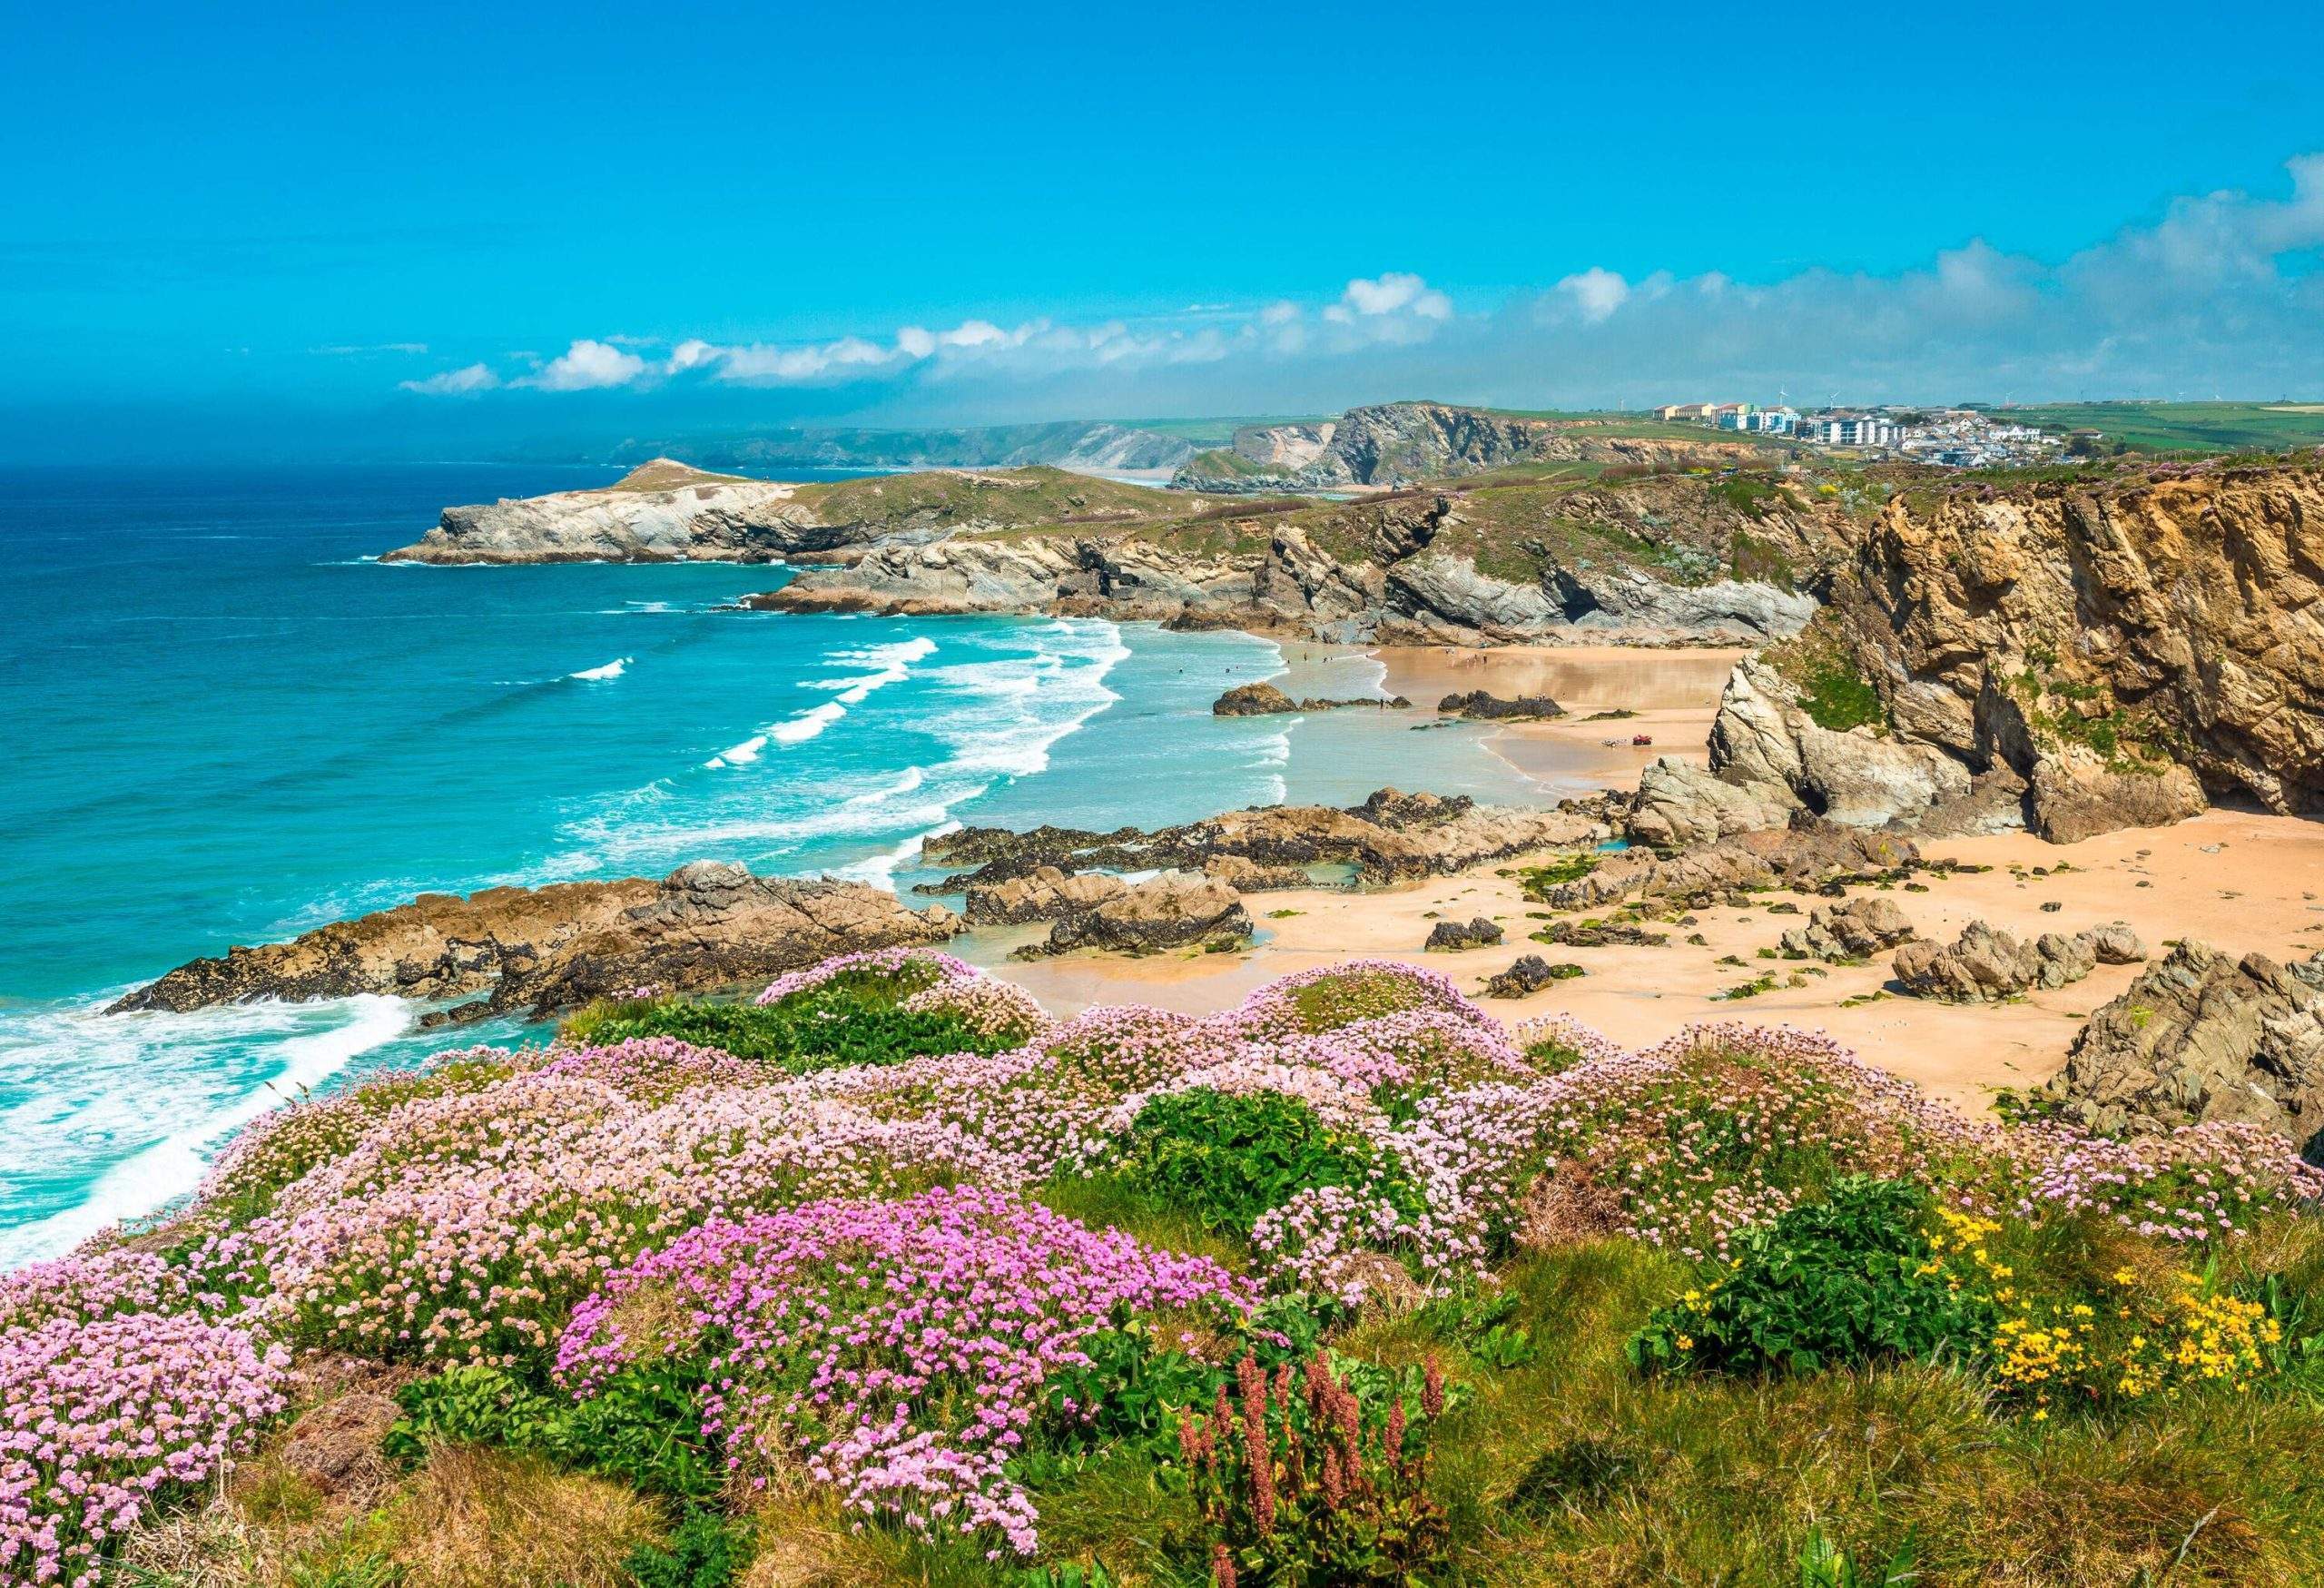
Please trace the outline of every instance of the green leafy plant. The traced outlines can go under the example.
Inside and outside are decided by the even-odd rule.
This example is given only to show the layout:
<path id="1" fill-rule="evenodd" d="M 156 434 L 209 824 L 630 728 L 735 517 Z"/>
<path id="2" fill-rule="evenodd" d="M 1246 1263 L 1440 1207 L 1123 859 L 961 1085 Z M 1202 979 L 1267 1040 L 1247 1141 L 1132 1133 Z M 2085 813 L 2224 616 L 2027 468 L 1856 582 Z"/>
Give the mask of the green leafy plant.
<path id="1" fill-rule="evenodd" d="M 1483 1294 L 1463 1294 L 1434 1299 L 1420 1309 L 1416 1320 L 1441 1337 L 1455 1343 L 1485 1366 L 1502 1370 L 1526 1366 L 1540 1355 L 1528 1329 L 1507 1322 L 1519 1300 L 1513 1291 L 1502 1290 Z"/>
<path id="2" fill-rule="evenodd" d="M 1801 1553 L 1799 1563 L 1799 1588 L 1896 1588 L 1917 1580 L 1917 1540 L 1909 1534 L 1886 1563 L 1858 1564 L 1854 1556 L 1828 1540 L 1820 1528 L 1812 1528 Z"/>
<path id="3" fill-rule="evenodd" d="M 1116 1577 L 1100 1563 L 1095 1561 L 1086 1563 L 1076 1562 L 1053 1563 L 1025 1569 L 1017 1578 L 1017 1588 L 1118 1588 Z"/>
<path id="4" fill-rule="evenodd" d="M 773 1005 L 715 1003 L 667 998 L 593 1003 L 566 1022 L 563 1034 L 572 1041 L 605 1045 L 645 1037 L 673 1037 L 800 1073 L 854 1064 L 886 1065 L 920 1056 L 963 1051 L 993 1052 L 1011 1045 L 1022 1033 L 984 1034 L 950 1013 L 904 1010 L 901 1000 L 919 989 L 893 973 L 842 974 Z"/>
<path id="5" fill-rule="evenodd" d="M 1300 1190 L 1323 1186 L 1370 1188 L 1406 1212 L 1419 1212 L 1420 1195 L 1401 1167 L 1362 1136 L 1327 1128 L 1306 1103 L 1279 1093 L 1227 1094 L 1199 1087 L 1151 1100 L 1134 1120 L 1121 1173 L 1134 1187 L 1182 1207 L 1209 1228 L 1247 1231 L 1260 1215 L 1281 1205 Z"/>
<path id="6" fill-rule="evenodd" d="M 1732 1267 L 1657 1311 L 1626 1345 L 1630 1359 L 1641 1369 L 1807 1370 L 1890 1357 L 1925 1359 L 1979 1349 L 1992 1335 L 1991 1309 L 1951 1287 L 1924 1229 L 1931 1208 L 1926 1193 L 1910 1183 L 1851 1176 L 1832 1184 L 1828 1201 L 1794 1208 L 1742 1234 L 1734 1244 Z"/>
<path id="7" fill-rule="evenodd" d="M 688 1512 L 665 1545 L 641 1544 L 625 1560 L 623 1569 L 638 1588 L 725 1588 L 749 1563 L 752 1542 L 746 1529 L 713 1512 L 696 1508 Z"/>
<path id="8" fill-rule="evenodd" d="M 625 1369 L 586 1402 L 537 1390 L 501 1367 L 461 1366 L 406 1386 L 396 1394 L 403 1413 L 382 1441 L 390 1458 L 416 1463 L 434 1442 L 474 1444 L 537 1453 L 564 1468 L 625 1481 L 639 1489 L 684 1499 L 704 1499 L 719 1491 L 725 1475 L 701 1427 L 697 1380 L 678 1362 L 658 1361 Z"/>

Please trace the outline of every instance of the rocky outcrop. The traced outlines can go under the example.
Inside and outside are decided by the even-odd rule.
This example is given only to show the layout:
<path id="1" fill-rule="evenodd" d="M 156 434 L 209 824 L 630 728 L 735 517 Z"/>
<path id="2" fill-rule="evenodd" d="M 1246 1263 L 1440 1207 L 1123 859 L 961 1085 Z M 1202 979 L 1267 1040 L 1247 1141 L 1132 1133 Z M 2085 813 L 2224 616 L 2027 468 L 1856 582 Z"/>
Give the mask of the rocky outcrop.
<path id="1" fill-rule="evenodd" d="M 1223 694 L 1212 705 L 1212 715 L 1221 716 L 1243 716 L 1291 714 L 1299 711 L 1299 703 L 1270 683 L 1259 682 L 1234 686 Z"/>
<path id="2" fill-rule="evenodd" d="M 382 560 L 455 565 L 593 561 L 655 562 L 694 560 L 771 561 L 800 550 L 840 545 L 849 537 L 825 525 L 797 498 L 799 487 L 704 472 L 667 459 L 657 459 L 637 468 L 611 488 L 444 508 L 439 523 L 417 543 L 387 553 Z"/>
<path id="3" fill-rule="evenodd" d="M 763 562 L 801 557 L 840 567 L 861 563 L 873 546 L 911 547 L 951 532 L 1059 522 L 1126 524 L 1161 515 L 1171 505 L 1158 491 L 1039 467 L 995 471 L 926 470 L 858 480 L 782 483 L 710 474 L 666 459 L 655 459 L 608 488 L 444 509 L 438 525 L 415 544 L 387 553 L 384 560 L 446 564 L 519 564 L 585 561 L 660 562 L 695 560 Z"/>
<path id="4" fill-rule="evenodd" d="M 1423 950 L 1454 952 L 1498 945 L 1502 940 L 1502 928 L 1485 917 L 1477 917 L 1465 923 L 1455 921 L 1439 921 L 1433 928 L 1423 945 Z"/>
<path id="5" fill-rule="evenodd" d="M 1393 485 L 1403 482 L 1444 478 L 1526 461 L 1589 461 L 1652 465 L 1715 459 L 1729 462 L 1754 458 L 1758 450 L 1746 444 L 1706 439 L 1701 443 L 1604 435 L 1598 426 L 1517 417 L 1487 410 L 1423 402 L 1396 402 L 1351 409 L 1342 415 L 1323 454 L 1291 478 L 1302 489 Z"/>
<path id="6" fill-rule="evenodd" d="M 1329 421 L 1319 424 L 1284 424 L 1241 427 L 1233 435 L 1231 448 L 1239 456 L 1255 464 L 1295 471 L 1318 459 L 1332 441 L 1338 426 Z"/>
<path id="7" fill-rule="evenodd" d="M 2324 1163 L 2324 954 L 2286 966 L 2259 953 L 2235 957 L 2190 941 L 2149 967 L 2121 997 L 2098 1009 L 2076 1039 L 2063 1070 L 2035 1094 L 2086 1129 L 2146 1132 L 2211 1119 L 2248 1121 L 2286 1135 L 2311 1162 Z"/>
<path id="8" fill-rule="evenodd" d="M 1072 871 L 1205 870 L 1215 861 L 1231 856 L 1265 868 L 1298 868 L 1318 864 L 1353 864 L 1361 882 L 1382 884 L 1420 880 L 1539 850 L 1593 844 L 1608 834 L 1604 826 L 1587 814 L 1552 810 L 1478 806 L 1464 797 L 1448 799 L 1383 790 L 1352 811 L 1317 805 L 1254 807 L 1150 833 L 1127 827 L 1109 833 L 1048 827 L 1019 833 L 1002 829 L 967 828 L 925 840 L 922 856 L 929 865 L 973 867 L 922 887 L 941 893 L 1029 874 L 1040 865 Z"/>
<path id="9" fill-rule="evenodd" d="M 1903 879 L 1921 865 L 1919 850 L 1908 838 L 1891 833 L 1846 828 L 1807 819 L 1790 828 L 1744 833 L 1665 857 L 1638 847 L 1609 857 L 1582 877 L 1548 889 L 1544 900 L 1556 911 L 1597 910 L 1632 898 L 1708 903 L 1738 891 L 1783 886 L 1809 891 Z"/>
<path id="10" fill-rule="evenodd" d="M 840 567 L 810 569 L 784 589 L 750 597 L 747 604 L 779 610 L 914 614 L 1035 611 L 1155 621 L 1187 628 L 1231 626 L 1342 642 L 1503 644 L 1578 634 L 1660 639 L 1760 639 L 1793 633 L 1815 607 L 1810 597 L 1761 579 L 1727 577 L 1746 546 L 1781 543 L 1804 562 L 1837 557 L 1837 521 L 1796 503 L 1769 518 L 1744 519 L 1699 478 L 1651 481 L 1667 508 L 1637 521 L 1657 541 L 1622 527 L 1583 541 L 1596 551 L 1557 560 L 1531 534 L 1544 509 L 1488 491 L 1401 490 L 1340 503 L 1194 503 L 1179 524 L 1130 528 L 1051 528 L 1002 537 L 960 533 L 933 544 L 878 545 Z M 1628 492 L 1598 494 L 1610 503 L 1642 511 Z"/>
<path id="11" fill-rule="evenodd" d="M 2176 764 L 2150 765 L 2126 771 L 2112 770 L 2096 755 L 2076 745 L 2042 755 L 2034 767 L 2025 804 L 2031 826 L 2044 839 L 2064 844 L 2122 828 L 2166 825 L 2202 812 L 2209 803 L 2193 771 Z"/>
<path id="12" fill-rule="evenodd" d="M 1745 658 L 1728 678 L 1709 737 L 1709 769 L 1723 780 L 1751 786 L 1840 825 L 1870 827 L 1915 819 L 1934 805 L 1970 794 L 1970 768 L 1941 748 L 1863 725 L 1839 732 L 1820 726 L 1799 703 L 1798 693 L 1774 667 L 1757 658 Z"/>
<path id="13" fill-rule="evenodd" d="M 1900 909 L 1890 900 L 1875 893 L 1813 911 L 1806 926 L 1784 932 L 1777 949 L 1786 959 L 1809 959 L 1828 962 L 1866 960 L 1879 952 L 1914 940 L 1918 933 Z"/>
<path id="14" fill-rule="evenodd" d="M 1746 833 L 1780 828 L 1787 824 L 1796 804 L 1779 785 L 1749 785 L 1726 781 L 1706 768 L 1674 756 L 1655 759 L 1642 771 L 1636 801 L 1628 818 L 1627 833 L 1631 842 L 1663 852 L 1706 844 Z"/>
<path id="15" fill-rule="evenodd" d="M 2252 468 L 2171 468 L 2020 488 L 2005 495 L 1964 486 L 1932 502 L 1892 499 L 1835 579 L 1827 625 L 1878 690 L 1896 729 L 1980 769 L 2004 764 L 2027 780 L 2034 828 L 2061 841 L 2134 823 L 2172 820 L 2199 807 L 2203 794 L 2234 792 L 2285 814 L 2324 808 L 2324 629 L 2313 618 L 2324 600 L 2324 469 L 2312 460 Z"/>
<path id="16" fill-rule="evenodd" d="M 1301 867 L 1290 865 L 1265 865 L 1241 855 L 1222 854 L 1210 856 L 1202 866 L 1203 874 L 1245 893 L 1315 887 L 1315 880 Z"/>
<path id="17" fill-rule="evenodd" d="M 1483 720 L 1550 720 L 1565 716 L 1565 709 L 1551 698 L 1544 695 L 1503 698 L 1481 690 L 1446 695 L 1439 701 L 1437 710 L 1442 715 Z"/>
<path id="18" fill-rule="evenodd" d="M 1660 631 L 1744 639 L 1772 638 L 1796 634 L 1811 619 L 1818 606 L 1813 595 L 1759 580 L 1716 579 L 1695 585 L 1655 577 L 1636 567 L 1615 567 L 1585 570 L 1560 569 L 1551 577 L 1549 591 L 1566 620 L 1581 630 Z"/>
<path id="19" fill-rule="evenodd" d="M 964 917 L 971 925 L 1012 924 L 1058 919 L 1088 912 L 1128 892 L 1128 884 L 1117 876 L 1102 873 L 1070 874 L 1054 866 L 1040 866 L 1026 876 L 1003 879 L 987 886 L 969 888 L 964 902 Z"/>
<path id="20" fill-rule="evenodd" d="M 1529 953 L 1520 957 L 1507 970 L 1490 978 L 1483 988 L 1483 996 L 1499 999 L 1522 998 L 1557 981 L 1583 974 L 1583 967 L 1571 963 L 1551 963 L 1537 954 Z"/>
<path id="21" fill-rule="evenodd" d="M 1271 684 L 1261 682 L 1235 686 L 1225 692 L 1211 706 L 1214 716 L 1247 716 L 1365 707 L 1378 709 L 1408 708 L 1411 703 L 1404 696 L 1350 698 L 1307 697 L 1295 700 Z"/>
<path id="22" fill-rule="evenodd" d="M 2102 941 L 2112 963 L 2131 962 L 2129 956 L 2142 957 L 2142 947 L 2126 927 L 2116 925 L 2071 935 L 2045 932 L 2030 943 L 1979 920 L 1969 924 L 1955 942 L 1947 946 L 1925 940 L 1907 942 L 1891 962 L 1895 976 L 1908 994 L 1952 1002 L 1992 1001 L 2020 996 L 2031 990 L 2058 988 L 2081 981 L 2099 963 Z"/>
<path id="23" fill-rule="evenodd" d="M 1022 957 L 1038 957 L 1087 949 L 1142 954 L 1195 944 L 1229 946 L 1251 937 L 1253 925 L 1234 889 L 1212 879 L 1166 873 L 1143 882 L 1091 910 L 1058 921 L 1045 943 L 1016 952 Z"/>
<path id="24" fill-rule="evenodd" d="M 401 906 L 317 929 L 285 943 L 231 949 L 225 956 L 192 961 L 120 1000 L 113 1011 L 187 1010 L 259 998 L 299 1001 L 375 992 L 431 1001 L 481 995 L 466 1014 L 566 1008 L 649 982 L 678 992 L 747 984 L 842 953 L 897 945 L 940 942 L 957 931 L 958 920 L 941 907 L 912 912 L 888 893 L 859 883 L 760 877 L 735 864 L 695 862 L 656 882 L 642 879 L 490 889 L 465 897 L 428 893 Z"/>

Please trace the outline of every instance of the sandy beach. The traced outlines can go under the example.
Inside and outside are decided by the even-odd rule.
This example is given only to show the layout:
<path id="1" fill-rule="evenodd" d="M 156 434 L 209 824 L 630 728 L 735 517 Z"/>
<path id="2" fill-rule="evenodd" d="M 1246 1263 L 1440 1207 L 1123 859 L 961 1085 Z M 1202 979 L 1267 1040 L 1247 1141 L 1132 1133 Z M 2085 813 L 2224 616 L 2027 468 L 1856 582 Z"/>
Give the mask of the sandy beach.
<path id="1" fill-rule="evenodd" d="M 1509 725 L 1489 735 L 1484 747 L 1558 798 L 1608 786 L 1634 786 L 1640 768 L 1656 755 L 1671 755 L 1700 761 L 1722 686 L 1736 662 L 1750 652 L 1742 648 L 1660 650 L 1609 646 L 1503 647 L 1487 650 L 1451 646 L 1384 646 L 1371 653 L 1387 668 L 1384 689 L 1431 707 L 1446 694 L 1481 689 L 1503 696 L 1546 695 L 1565 707 L 1568 716 L 1552 722 Z M 1594 721 L 1590 718 L 1618 710 L 1635 715 Z M 1631 742 L 1641 734 L 1653 741 L 1644 747 Z"/>
<path id="2" fill-rule="evenodd" d="M 1527 941 L 1549 918 L 1512 877 L 1491 868 L 1398 890 L 1354 894 L 1319 890 L 1252 894 L 1246 902 L 1263 932 L 1247 954 L 1008 962 L 1007 950 L 1041 929 L 976 934 L 967 952 L 1030 990 L 1055 1012 L 1130 1000 L 1196 1012 L 1226 1007 L 1269 977 L 1355 956 L 1386 956 L 1443 970 L 1472 991 L 1525 952 L 1583 964 L 1587 974 L 1493 1009 L 1511 1021 L 1561 1010 L 1628 1045 L 1649 1043 L 1693 1022 L 1727 1019 L 1824 1028 L 1876 1063 L 1974 1112 L 1985 1108 L 1994 1089 L 2036 1084 L 2056 1071 L 2087 1014 L 2128 988 L 2139 967 L 2101 967 L 2084 981 L 1996 1007 L 1955 1007 L 1889 993 L 1886 957 L 1860 967 L 1815 967 L 1759 957 L 1822 899 L 1759 895 L 1749 908 L 1713 907 L 1659 947 L 1573 949 Z M 2120 831 L 2073 845 L 2052 845 L 2025 833 L 1927 842 L 1923 853 L 1990 870 L 1925 875 L 1891 895 L 1924 936 L 1948 941 L 1978 918 L 2024 937 L 2126 921 L 2157 954 L 2181 937 L 2290 960 L 2324 946 L 2324 823 L 2217 809 L 2171 828 Z M 1629 785 L 1652 754 L 1700 755 L 1720 684 L 1738 652 L 1556 648 L 1470 652 L 1433 648 L 1381 649 L 1390 689 L 1427 703 L 1453 688 L 1552 694 L 1578 715 L 1624 705 L 1642 715 L 1616 725 L 1567 721 L 1502 730 L 1497 747 L 1541 783 L 1545 800 L 1584 787 Z M 1482 915 L 1503 926 L 1502 946 L 1453 954 L 1419 952 L 1435 920 Z M 1653 733 L 1652 750 L 1606 749 L 1613 728 Z M 1780 985 L 1743 1001 L 1713 996 L 1772 972 Z M 1425 769 L 1384 773 L 1383 781 L 1425 788 Z"/>

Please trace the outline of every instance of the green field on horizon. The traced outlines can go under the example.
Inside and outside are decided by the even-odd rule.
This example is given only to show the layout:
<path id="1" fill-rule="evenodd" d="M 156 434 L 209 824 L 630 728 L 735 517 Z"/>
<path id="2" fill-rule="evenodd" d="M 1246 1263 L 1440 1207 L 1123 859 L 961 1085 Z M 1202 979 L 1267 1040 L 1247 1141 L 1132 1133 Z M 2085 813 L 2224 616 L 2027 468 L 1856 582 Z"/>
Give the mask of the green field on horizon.
<path id="1" fill-rule="evenodd" d="M 1994 410 L 1995 417 L 2059 433 L 2087 429 L 2141 450 L 2220 452 L 2278 449 L 2324 443 L 2324 402 L 2286 399 L 2272 403 L 2238 402 L 2103 402 L 2024 405 Z"/>

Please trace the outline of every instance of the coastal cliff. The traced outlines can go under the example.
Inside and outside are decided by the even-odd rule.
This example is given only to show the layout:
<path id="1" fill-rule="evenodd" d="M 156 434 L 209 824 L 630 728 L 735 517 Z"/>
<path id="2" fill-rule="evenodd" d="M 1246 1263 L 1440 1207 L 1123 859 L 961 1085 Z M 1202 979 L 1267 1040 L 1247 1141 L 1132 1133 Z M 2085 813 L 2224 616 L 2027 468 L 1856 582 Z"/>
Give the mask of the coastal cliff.
<path id="1" fill-rule="evenodd" d="M 1699 462 L 1729 467 L 1764 459 L 1766 447 L 1706 433 L 1702 439 L 1614 435 L 1601 421 L 1534 419 L 1440 403 L 1395 402 L 1353 409 L 1331 425 L 1250 427 L 1237 432 L 1230 449 L 1196 454 L 1181 466 L 1172 483 L 1176 488 L 1217 491 L 1322 490 L 1403 485 L 1456 478 L 1518 464 L 1573 463 L 1649 465 Z"/>
<path id="2" fill-rule="evenodd" d="M 1643 778 L 1631 835 L 1662 848 L 1781 824 L 1800 810 L 1854 826 L 1899 822 L 1966 833 L 2019 824 L 2062 843 L 2126 827 L 2163 825 L 2202 811 L 2211 796 L 2243 797 L 2281 814 L 2324 809 L 2324 641 L 2312 615 L 2324 597 L 2324 466 L 2292 459 L 2263 467 L 2163 469 L 2102 479 L 2033 482 L 2004 496 L 1968 484 L 1929 498 L 1892 498 L 1827 583 L 1827 603 L 1800 636 L 1737 667 L 1710 735 L 1709 767 L 1659 761 Z"/>
<path id="3" fill-rule="evenodd" d="M 1874 686 L 1897 731 L 1947 750 L 1979 770 L 2003 764 L 2050 789 L 2059 835 L 2079 835 L 2087 812 L 2108 805 L 2184 806 L 2187 792 L 2169 772 L 2182 765 L 2211 793 L 2245 794 L 2277 813 L 2324 808 L 2324 635 L 2314 616 L 2324 599 L 2324 459 L 2254 467 L 2152 471 L 2117 481 L 2040 483 L 1995 496 L 1961 488 L 1925 505 L 1900 497 L 1882 512 L 1831 587 L 1831 626 Z"/>
<path id="4" fill-rule="evenodd" d="M 782 611 L 865 611 L 908 615 L 1043 612 L 1159 621 L 1184 627 L 1236 627 L 1344 642 L 1394 641 L 1497 644 L 1593 635 L 1656 640 L 1764 639 L 1797 632 L 1817 607 L 1807 587 L 1819 566 L 1842 557 L 1850 525 L 1835 507 L 1768 485 L 1739 492 L 1726 479 L 1689 475 L 1546 477 L 1527 472 L 1341 502 L 1281 498 L 1207 505 L 1177 517 L 1118 526 L 1061 526 L 879 544 L 844 567 L 814 569 L 748 604 Z"/>
<path id="5" fill-rule="evenodd" d="M 773 482 L 709 473 L 667 459 L 655 459 L 607 488 L 445 508 L 438 525 L 418 542 L 387 553 L 383 560 L 450 565 L 576 562 L 771 561 L 894 538 L 921 539 L 953 528 L 985 528 L 1063 519 L 1104 522 L 1133 520 L 1165 506 L 1157 492 L 1045 467 L 987 471 L 932 470 L 844 481 Z"/>

